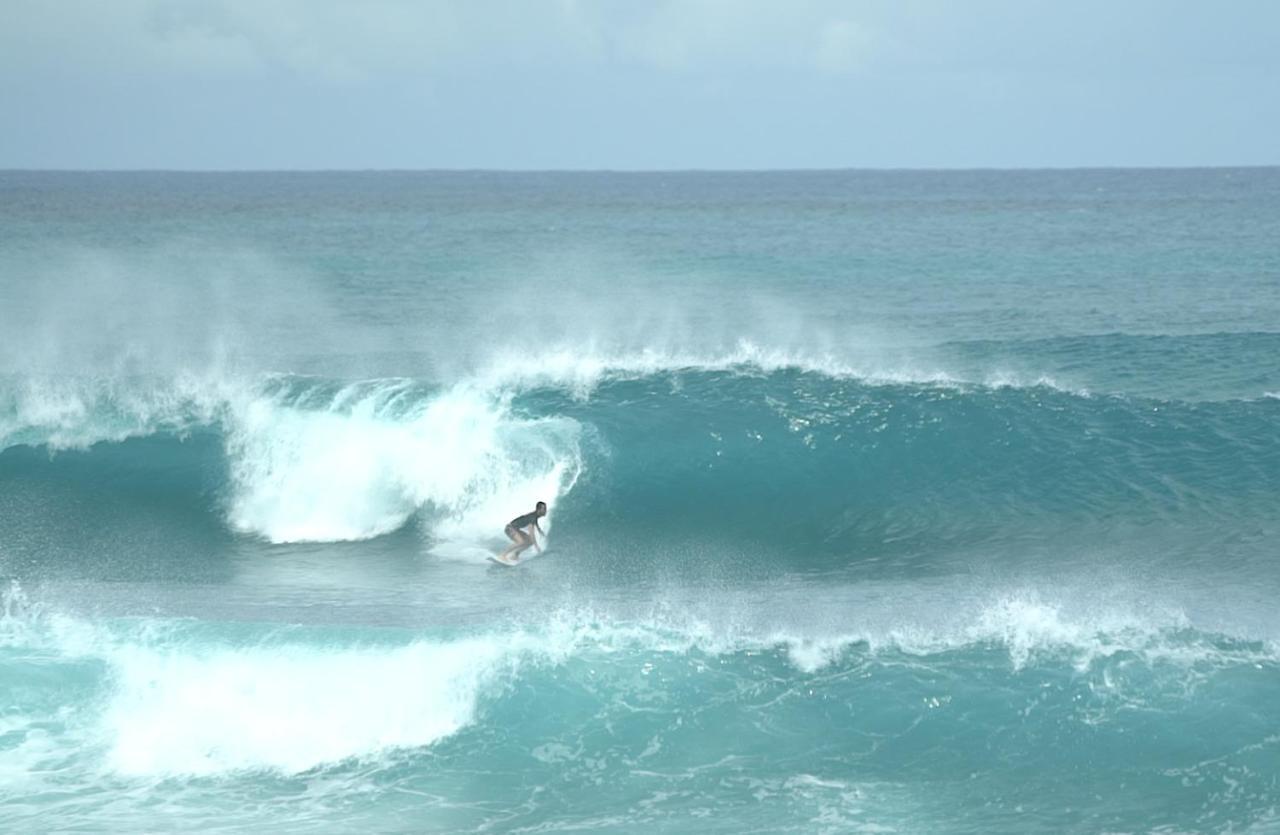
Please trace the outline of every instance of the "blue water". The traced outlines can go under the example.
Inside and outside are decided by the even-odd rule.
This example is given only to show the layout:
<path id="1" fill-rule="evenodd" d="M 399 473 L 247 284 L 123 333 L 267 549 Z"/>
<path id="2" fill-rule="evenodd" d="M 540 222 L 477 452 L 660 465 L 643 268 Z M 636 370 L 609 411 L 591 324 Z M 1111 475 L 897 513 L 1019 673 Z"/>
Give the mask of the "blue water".
<path id="1" fill-rule="evenodd" d="M 1280 832 L 1280 169 L 1166 171 L 585 174 L 409 173 L 225 174 L 0 173 L 0 830 L 371 832 L 541 831 L 694 832 Z M 547 500 L 548 553 L 514 570 L 489 564 L 506 520 Z"/>

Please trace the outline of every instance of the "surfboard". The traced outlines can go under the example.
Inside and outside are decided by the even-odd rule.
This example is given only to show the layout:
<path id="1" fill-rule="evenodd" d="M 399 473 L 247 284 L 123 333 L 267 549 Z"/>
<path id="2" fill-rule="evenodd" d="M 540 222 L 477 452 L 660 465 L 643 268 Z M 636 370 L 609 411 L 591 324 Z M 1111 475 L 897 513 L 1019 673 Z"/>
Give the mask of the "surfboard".
<path id="1" fill-rule="evenodd" d="M 490 555 L 486 558 L 491 562 L 507 567 L 516 567 L 522 564 L 530 561 L 546 553 L 548 549 L 544 548 L 541 553 L 536 552 L 522 557 L 517 562 L 509 562 L 501 560 L 495 555 Z"/>

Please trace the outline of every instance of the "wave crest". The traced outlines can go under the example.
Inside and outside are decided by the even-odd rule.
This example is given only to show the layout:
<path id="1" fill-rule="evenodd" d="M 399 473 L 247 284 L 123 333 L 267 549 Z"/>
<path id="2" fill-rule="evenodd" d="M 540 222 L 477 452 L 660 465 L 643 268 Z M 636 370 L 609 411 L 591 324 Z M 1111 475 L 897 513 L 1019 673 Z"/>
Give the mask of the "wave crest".
<path id="1" fill-rule="evenodd" d="M 229 513 L 231 524 L 239 530 L 259 534 L 274 542 L 324 541 L 365 539 L 396 530 L 422 508 L 437 512 L 437 534 L 446 538 L 475 537 L 493 531 L 495 518 L 507 518 L 541 498 L 552 501 L 572 488 L 582 468 L 577 423 L 568 418 L 521 419 L 514 416 L 506 403 L 464 386 L 423 397 L 406 381 L 388 381 L 378 385 L 358 384 L 337 389 L 323 404 L 314 404 L 315 393 L 254 399 L 231 412 L 226 441 L 234 486 Z"/>

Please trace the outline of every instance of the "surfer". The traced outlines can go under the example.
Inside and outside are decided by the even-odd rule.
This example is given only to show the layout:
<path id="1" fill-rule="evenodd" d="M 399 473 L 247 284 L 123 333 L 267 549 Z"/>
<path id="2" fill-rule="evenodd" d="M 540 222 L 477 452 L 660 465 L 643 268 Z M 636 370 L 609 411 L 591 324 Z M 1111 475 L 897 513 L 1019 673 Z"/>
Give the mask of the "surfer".
<path id="1" fill-rule="evenodd" d="M 537 501 L 534 511 L 517 517 L 509 522 L 504 531 L 513 542 L 497 559 L 504 562 L 514 562 L 518 561 L 520 553 L 532 546 L 541 554 L 541 548 L 537 542 L 534 532 L 541 533 L 545 541 L 546 535 L 536 521 L 547 514 L 547 506 L 545 502 Z"/>

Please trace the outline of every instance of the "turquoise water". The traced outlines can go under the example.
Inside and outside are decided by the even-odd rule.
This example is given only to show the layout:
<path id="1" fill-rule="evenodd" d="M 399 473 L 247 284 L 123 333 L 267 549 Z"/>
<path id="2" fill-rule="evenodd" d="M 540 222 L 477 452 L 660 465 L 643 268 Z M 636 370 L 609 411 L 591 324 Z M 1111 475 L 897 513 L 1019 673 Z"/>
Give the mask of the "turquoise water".
<path id="1" fill-rule="evenodd" d="M 687 174 L 0 174 L 0 830 L 168 831 L 1263 832 L 1280 830 L 1280 524 L 1280 169 L 1167 171 Z M 513 571 L 487 563 L 507 521 L 541 499 L 550 502 L 548 553 Z"/>

